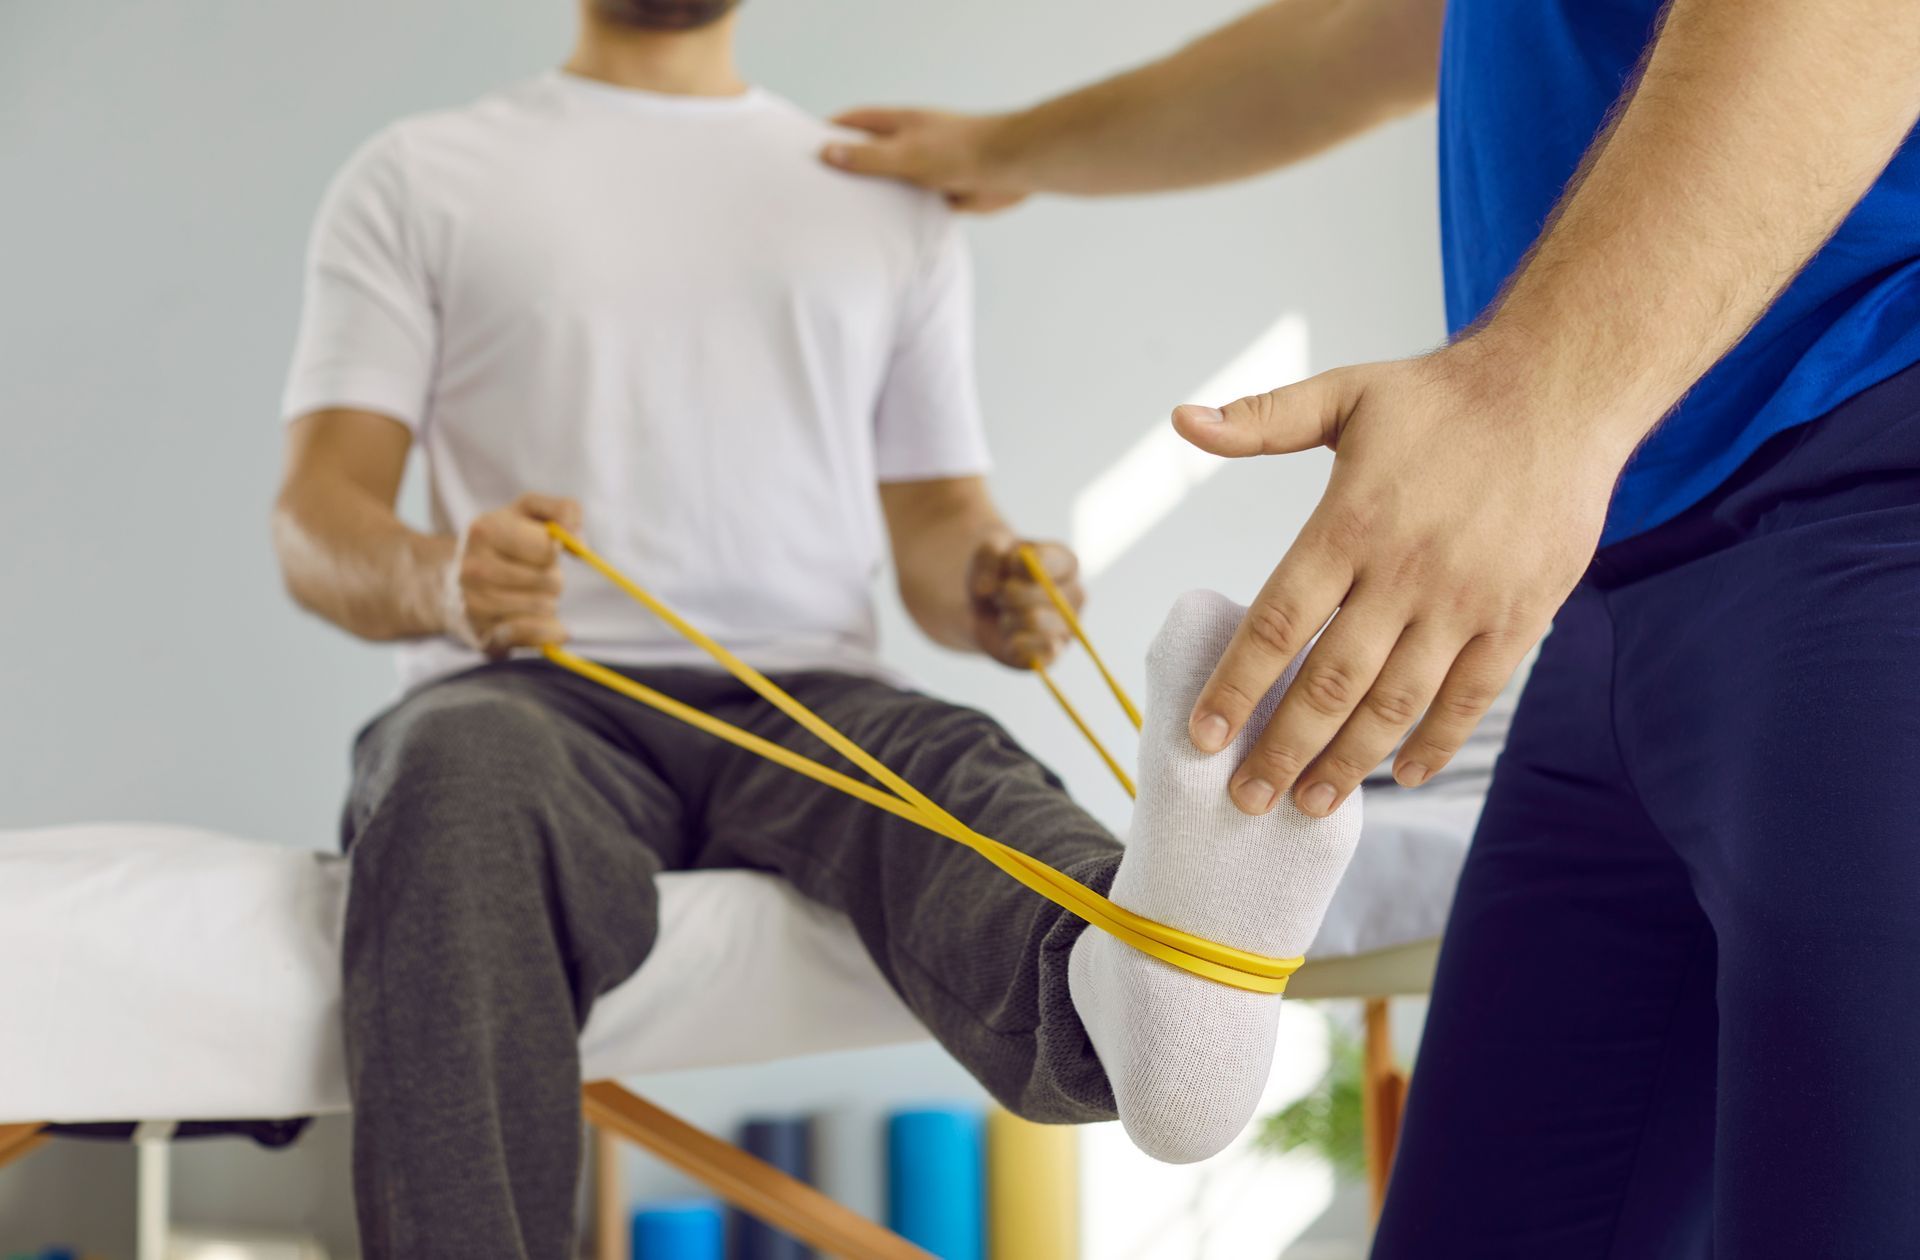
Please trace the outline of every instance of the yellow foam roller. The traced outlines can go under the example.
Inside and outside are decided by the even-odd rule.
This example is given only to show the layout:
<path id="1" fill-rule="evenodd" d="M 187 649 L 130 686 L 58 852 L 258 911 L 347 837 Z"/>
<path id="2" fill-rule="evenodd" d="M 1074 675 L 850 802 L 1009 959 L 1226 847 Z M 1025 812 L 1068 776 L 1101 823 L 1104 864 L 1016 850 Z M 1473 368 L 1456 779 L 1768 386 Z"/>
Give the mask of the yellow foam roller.
<path id="1" fill-rule="evenodd" d="M 987 1133 L 989 1260 L 1080 1260 L 1079 1133 L 1073 1126 L 1034 1124 L 997 1107 L 989 1113 Z"/>

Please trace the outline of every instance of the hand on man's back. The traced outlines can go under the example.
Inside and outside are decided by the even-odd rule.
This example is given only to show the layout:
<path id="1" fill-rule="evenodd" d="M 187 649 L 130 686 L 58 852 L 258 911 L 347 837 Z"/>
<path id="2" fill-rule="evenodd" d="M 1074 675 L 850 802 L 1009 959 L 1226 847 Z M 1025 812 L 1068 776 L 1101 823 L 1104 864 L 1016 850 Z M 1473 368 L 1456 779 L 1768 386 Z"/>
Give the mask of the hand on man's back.
<path id="1" fill-rule="evenodd" d="M 990 162 L 990 144 L 998 119 L 930 110 L 868 107 L 849 110 L 833 119 L 836 125 L 868 133 L 865 142 L 837 142 L 826 146 L 821 156 L 827 164 L 852 173 L 896 178 L 943 194 L 950 206 L 959 211 L 987 213 L 1008 208 L 1024 200 L 1030 191 L 1016 185 Z"/>

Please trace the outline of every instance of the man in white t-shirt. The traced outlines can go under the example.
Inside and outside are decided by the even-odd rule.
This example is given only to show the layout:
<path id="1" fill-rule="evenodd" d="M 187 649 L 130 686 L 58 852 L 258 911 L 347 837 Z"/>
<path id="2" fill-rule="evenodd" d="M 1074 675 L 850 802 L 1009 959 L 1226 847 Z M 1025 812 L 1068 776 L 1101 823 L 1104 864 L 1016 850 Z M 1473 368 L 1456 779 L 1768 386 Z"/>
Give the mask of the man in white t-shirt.
<path id="1" fill-rule="evenodd" d="M 737 77 L 731 60 L 732 0 L 590 0 L 568 69 L 384 130 L 353 157 L 326 194 L 311 244 L 300 333 L 285 399 L 290 454 L 274 531 L 289 589 L 302 604 L 360 637 L 399 642 L 406 695 L 360 735 L 343 832 L 354 867 L 345 934 L 345 1031 L 356 1118 L 356 1195 L 367 1257 L 570 1257 L 579 1148 L 577 1035 L 595 999 L 639 967 L 657 931 L 653 875 L 666 868 L 745 866 L 772 870 L 850 918 L 890 981 L 940 1041 L 1010 1108 L 1063 1123 L 1121 1115 L 1141 1145 L 1169 1159 L 1208 1155 L 1241 1129 L 1265 1076 L 1278 1000 L 1211 985 L 1114 944 L 955 845 L 697 733 L 523 651 L 561 640 L 675 697 L 779 741 L 786 721 L 603 581 L 567 584 L 544 522 L 559 521 L 966 821 L 1160 921 L 1268 955 L 1303 952 L 1350 851 L 1357 817 L 1244 819 L 1224 803 L 1229 759 L 1203 765 L 1180 730 L 1146 735 L 1141 808 L 1128 854 L 992 721 L 894 685 L 879 668 L 869 588 L 889 546 L 906 607 L 934 640 L 1020 666 L 1058 650 L 1065 632 L 1016 559 L 1017 538 L 992 505 L 972 376 L 968 263 L 947 207 L 929 194 L 832 172 L 815 159 L 831 128 Z M 1158 651 L 1148 711 L 1180 718 L 1238 618 L 1229 607 L 1188 603 Z M 401 474 L 413 446 L 425 452 L 432 527 L 416 532 L 394 513 Z M 1047 544 L 1043 560 L 1077 601 L 1072 555 Z"/>

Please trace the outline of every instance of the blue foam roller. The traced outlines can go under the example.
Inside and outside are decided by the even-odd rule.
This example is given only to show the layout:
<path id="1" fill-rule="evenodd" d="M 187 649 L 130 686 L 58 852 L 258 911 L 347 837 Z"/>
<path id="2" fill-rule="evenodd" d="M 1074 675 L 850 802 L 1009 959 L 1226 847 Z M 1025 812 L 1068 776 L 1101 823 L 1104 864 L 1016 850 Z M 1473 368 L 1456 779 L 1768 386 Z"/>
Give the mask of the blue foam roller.
<path id="1" fill-rule="evenodd" d="M 632 1223 L 632 1248 L 634 1260 L 724 1260 L 724 1217 L 722 1207 L 716 1200 L 689 1199 L 654 1203 L 642 1207 L 635 1212 Z"/>
<path id="2" fill-rule="evenodd" d="M 739 1145 L 746 1151 L 803 1182 L 813 1183 L 813 1123 L 810 1117 L 750 1117 L 741 1126 Z M 814 1260 L 815 1253 L 801 1241 L 735 1209 L 731 1213 L 731 1260 Z"/>
<path id="3" fill-rule="evenodd" d="M 888 1218 L 891 1229 L 943 1260 L 984 1260 L 984 1168 L 981 1112 L 973 1108 L 916 1108 L 893 1113 L 888 1122 Z"/>

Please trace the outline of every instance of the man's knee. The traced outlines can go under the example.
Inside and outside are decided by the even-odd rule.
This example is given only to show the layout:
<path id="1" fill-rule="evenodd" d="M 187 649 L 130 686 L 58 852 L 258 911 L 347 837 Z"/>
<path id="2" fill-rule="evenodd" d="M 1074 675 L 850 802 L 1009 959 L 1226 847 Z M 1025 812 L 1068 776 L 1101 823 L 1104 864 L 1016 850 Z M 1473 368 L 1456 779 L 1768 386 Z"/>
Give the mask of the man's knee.
<path id="1" fill-rule="evenodd" d="M 536 854 L 553 794 L 562 787 L 569 765 L 559 719 L 534 698 L 492 688 L 452 683 L 414 695 L 380 720 L 368 734 L 357 759 L 351 818 L 351 845 L 358 863 L 366 849 L 405 846 L 408 866 L 517 867 Z"/>
<path id="2" fill-rule="evenodd" d="M 476 681 L 447 683 L 415 694 L 381 718 L 367 734 L 357 768 L 381 787 L 441 785 L 482 791 L 548 783 L 553 769 L 565 762 L 561 719 L 537 698 Z"/>

